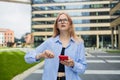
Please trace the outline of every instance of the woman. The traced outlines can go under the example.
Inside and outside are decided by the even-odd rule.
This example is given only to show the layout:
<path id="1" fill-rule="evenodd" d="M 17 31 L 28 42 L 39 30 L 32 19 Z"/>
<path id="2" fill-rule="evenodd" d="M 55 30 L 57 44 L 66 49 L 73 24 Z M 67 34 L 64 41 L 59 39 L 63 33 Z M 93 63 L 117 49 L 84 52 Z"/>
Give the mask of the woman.
<path id="1" fill-rule="evenodd" d="M 84 43 L 82 39 L 77 37 L 74 30 L 72 19 L 65 13 L 60 13 L 56 19 L 54 25 L 54 32 L 52 37 L 48 39 L 39 46 L 33 51 L 29 52 L 25 55 L 25 59 L 27 63 L 31 63 L 39 61 L 41 58 L 45 58 L 44 69 L 42 80 L 81 80 L 79 76 L 79 73 L 84 73 L 85 69 L 86 69 L 86 65 L 85 52 Z M 69 57 L 68 60 L 61 60 L 59 59 L 59 55 L 65 55 Z"/>

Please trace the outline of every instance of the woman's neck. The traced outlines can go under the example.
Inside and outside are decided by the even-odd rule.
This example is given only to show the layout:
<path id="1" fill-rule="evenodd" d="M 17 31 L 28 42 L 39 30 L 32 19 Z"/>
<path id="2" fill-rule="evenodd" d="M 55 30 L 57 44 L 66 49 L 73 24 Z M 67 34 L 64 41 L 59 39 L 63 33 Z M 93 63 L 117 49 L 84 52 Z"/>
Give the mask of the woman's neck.
<path id="1" fill-rule="evenodd" d="M 70 39 L 70 34 L 67 32 L 61 32 L 60 35 L 60 39 L 64 40 L 67 39 L 67 40 Z"/>
<path id="2" fill-rule="evenodd" d="M 62 46 L 64 47 L 68 47 L 67 46 L 69 43 L 70 38 L 70 34 L 67 32 L 61 32 L 60 35 L 60 41 L 62 42 Z"/>

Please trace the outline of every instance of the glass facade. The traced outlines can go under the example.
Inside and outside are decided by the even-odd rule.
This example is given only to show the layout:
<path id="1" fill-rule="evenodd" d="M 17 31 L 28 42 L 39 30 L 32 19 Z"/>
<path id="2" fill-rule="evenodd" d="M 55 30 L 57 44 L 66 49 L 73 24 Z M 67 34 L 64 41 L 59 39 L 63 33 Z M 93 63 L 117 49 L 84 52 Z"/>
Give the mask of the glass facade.
<path id="1" fill-rule="evenodd" d="M 110 43 L 111 45 L 111 36 L 109 35 L 100 35 L 99 38 L 99 42 L 100 40 L 99 44 L 100 42 L 99 46 L 100 48 L 107 47 L 105 48 L 109 47 Z"/>
<path id="2" fill-rule="evenodd" d="M 51 3 L 60 3 L 73 2 L 80 2 L 93 1 L 109 1 L 107 0 L 32 0 L 33 5 L 34 4 L 38 4 Z M 116 1 L 118 0 L 114 0 Z"/>
<path id="3" fill-rule="evenodd" d="M 96 39 L 96 35 L 83 35 L 81 36 L 84 40 L 86 48 L 87 47 L 96 47 L 97 46 Z"/>
<path id="4" fill-rule="evenodd" d="M 101 12 L 103 11 L 99 12 L 75 12 L 77 13 L 72 12 L 68 12 L 68 13 L 71 17 L 75 17 L 86 16 L 96 16 L 109 15 L 109 12 L 107 11 Z M 34 14 L 33 13 L 32 18 L 43 18 L 47 17 L 48 18 L 53 17 L 57 17 L 57 14 L 59 13 L 53 13 L 49 14 L 51 13 L 48 13 L 44 14 Z"/>
<path id="5" fill-rule="evenodd" d="M 34 36 L 34 46 L 39 46 L 44 40 L 44 36 Z"/>
<path id="6" fill-rule="evenodd" d="M 40 43 L 45 40 L 45 39 L 50 37 L 50 35 L 47 35 L 47 33 L 51 32 L 51 37 L 52 36 L 54 20 L 53 18 L 57 18 L 56 17 L 59 12 L 64 12 L 69 14 L 72 18 L 74 24 L 75 30 L 76 31 L 78 36 L 82 36 L 85 42 L 85 46 L 88 47 L 95 47 L 99 48 L 102 47 L 106 47 L 106 45 L 109 45 L 111 41 L 110 34 L 111 36 L 110 29 L 110 23 L 114 18 L 111 19 L 109 13 L 110 15 L 110 8 L 115 6 L 118 3 L 112 3 L 111 5 L 109 0 L 32 0 L 32 31 L 33 33 L 36 32 L 34 39 L 35 39 L 35 45 L 39 44 Z M 119 12 L 118 12 L 113 16 L 117 16 Z M 38 35 L 39 32 L 39 36 L 35 36 Z M 38 26 L 37 27 L 37 28 L 34 27 Z M 41 36 L 40 34 L 41 32 Z M 84 34 L 85 33 L 87 34 Z"/>
<path id="7" fill-rule="evenodd" d="M 80 5 L 74 5 L 60 6 L 48 6 L 34 7 L 31 9 L 34 11 L 44 11 L 57 10 L 67 10 L 80 9 L 86 9 L 99 8 L 109 8 L 111 6 L 108 4 L 98 4 L 86 5 L 82 5 L 78 4 Z"/>
<path id="8" fill-rule="evenodd" d="M 99 30 L 97 31 L 104 30 L 110 30 L 110 28 L 108 27 L 75 27 L 75 31 L 96 31 Z"/>
<path id="9" fill-rule="evenodd" d="M 86 20 L 82 20 L 76 19 L 78 20 L 73 20 L 73 23 L 76 24 L 81 24 L 94 23 L 109 23 L 110 21 L 110 19 L 98 19 Z M 33 20 L 32 25 L 36 25 L 47 24 L 54 24 L 54 21 L 34 21 Z"/>

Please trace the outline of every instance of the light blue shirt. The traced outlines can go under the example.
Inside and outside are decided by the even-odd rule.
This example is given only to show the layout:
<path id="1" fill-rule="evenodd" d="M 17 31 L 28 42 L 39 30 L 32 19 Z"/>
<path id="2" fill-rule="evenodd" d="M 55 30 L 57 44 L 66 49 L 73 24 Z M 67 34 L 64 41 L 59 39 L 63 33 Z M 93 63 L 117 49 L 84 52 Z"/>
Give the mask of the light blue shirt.
<path id="1" fill-rule="evenodd" d="M 59 64 L 59 57 L 58 57 L 61 53 L 62 48 L 62 44 L 59 38 L 59 36 L 58 36 L 54 38 L 53 37 L 48 39 L 39 46 L 34 50 L 29 52 L 25 55 L 25 61 L 28 63 L 38 62 L 37 61 L 35 58 L 36 55 L 41 53 L 46 50 L 49 50 L 53 52 L 55 56 L 54 58 L 50 59 L 45 59 L 44 68 L 42 80 L 57 80 L 57 76 Z M 75 40 L 71 37 L 68 45 L 65 49 L 65 55 L 66 55 L 73 59 L 74 61 L 74 65 L 73 69 L 72 67 L 65 66 L 65 70 L 66 80 L 81 80 L 79 74 L 84 73 L 86 68 L 86 65 L 85 50 L 83 41 L 79 42 L 80 43 L 75 42 Z"/>

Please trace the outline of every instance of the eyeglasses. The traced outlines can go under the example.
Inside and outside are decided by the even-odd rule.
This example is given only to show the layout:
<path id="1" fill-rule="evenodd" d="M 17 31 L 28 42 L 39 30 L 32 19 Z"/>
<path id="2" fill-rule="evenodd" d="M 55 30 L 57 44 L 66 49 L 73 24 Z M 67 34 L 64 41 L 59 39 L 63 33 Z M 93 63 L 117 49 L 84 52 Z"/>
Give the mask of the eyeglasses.
<path id="1" fill-rule="evenodd" d="M 68 19 L 64 18 L 65 19 L 59 19 L 58 22 L 60 24 L 64 22 L 64 23 L 68 23 Z"/>

